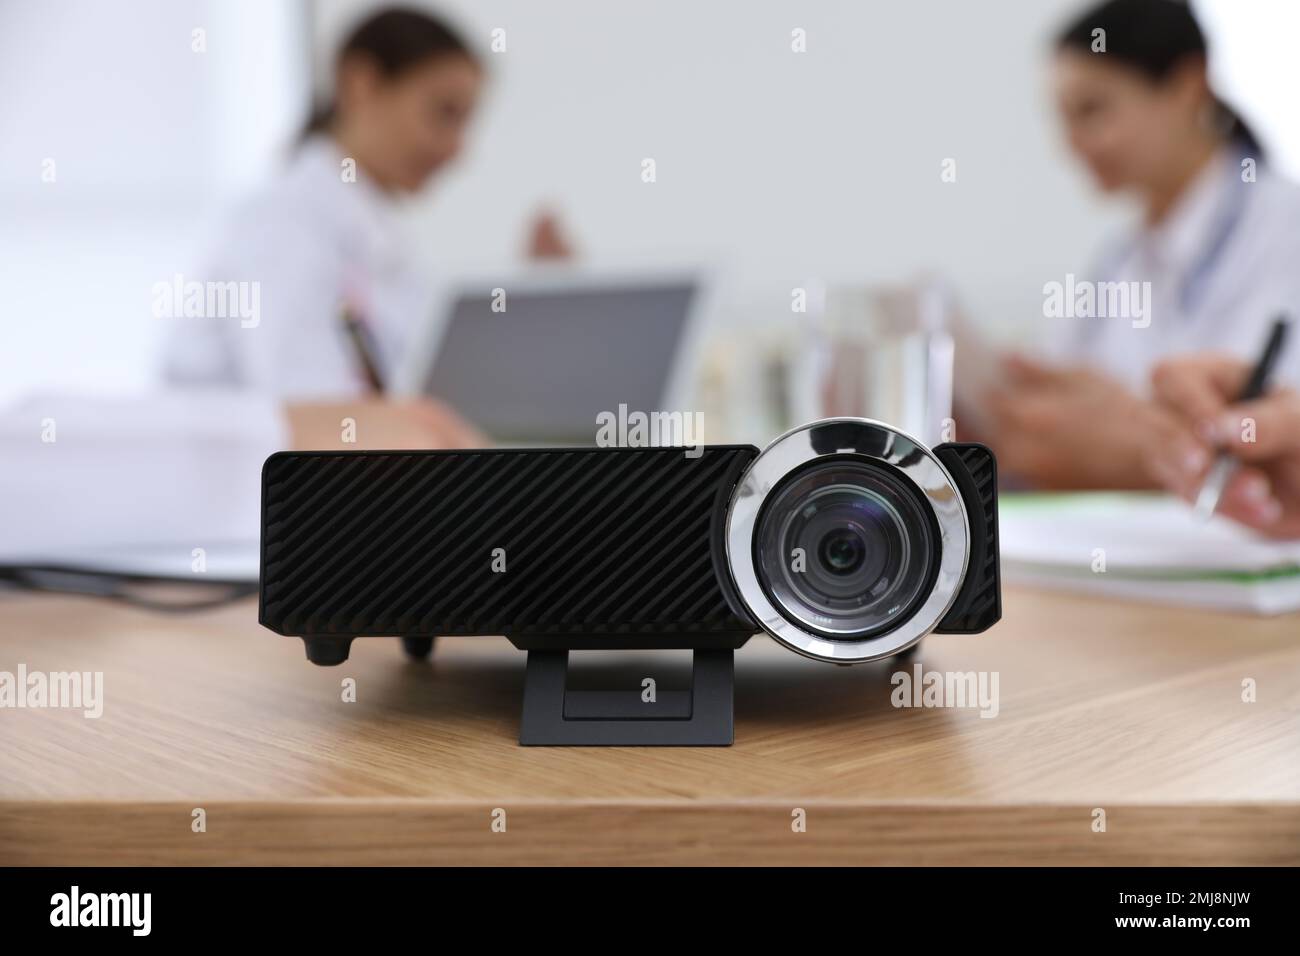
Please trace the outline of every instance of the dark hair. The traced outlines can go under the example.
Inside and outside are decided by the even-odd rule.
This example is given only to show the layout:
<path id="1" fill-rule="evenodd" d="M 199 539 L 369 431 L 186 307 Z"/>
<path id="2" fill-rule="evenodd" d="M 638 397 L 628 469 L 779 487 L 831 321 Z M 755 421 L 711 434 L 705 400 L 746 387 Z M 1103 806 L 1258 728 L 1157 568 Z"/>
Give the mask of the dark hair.
<path id="1" fill-rule="evenodd" d="M 1084 13 L 1066 27 L 1057 37 L 1057 48 L 1091 52 L 1096 29 L 1104 30 L 1106 56 L 1135 69 L 1152 81 L 1162 81 L 1191 58 L 1206 59 L 1208 52 L 1206 38 L 1189 5 L 1183 0 L 1107 0 Z M 1228 138 L 1248 151 L 1252 156 L 1262 159 L 1263 148 L 1255 135 L 1239 114 L 1215 95 L 1215 106 Z"/>
<path id="2" fill-rule="evenodd" d="M 340 48 L 335 59 L 336 65 L 351 57 L 360 56 L 370 59 L 384 77 L 392 79 L 413 67 L 432 59 L 448 56 L 459 56 L 477 64 L 478 58 L 459 34 L 443 21 L 428 13 L 409 8 L 391 7 L 374 13 L 356 26 Z M 314 108 L 303 132 L 303 137 L 325 130 L 335 118 L 336 106 L 333 101 Z"/>

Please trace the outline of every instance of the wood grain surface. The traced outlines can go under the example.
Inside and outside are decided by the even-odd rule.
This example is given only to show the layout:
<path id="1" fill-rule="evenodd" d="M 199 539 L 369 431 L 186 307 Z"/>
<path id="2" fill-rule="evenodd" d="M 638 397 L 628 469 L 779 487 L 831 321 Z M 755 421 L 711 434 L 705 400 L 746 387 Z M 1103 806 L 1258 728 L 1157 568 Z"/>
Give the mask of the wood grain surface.
<path id="1" fill-rule="evenodd" d="M 525 657 L 500 638 L 444 639 L 430 663 L 407 662 L 394 639 L 359 640 L 341 668 L 317 668 L 306 662 L 300 642 L 260 629 L 252 602 L 194 615 L 160 615 L 92 599 L 0 594 L 0 671 L 103 671 L 105 703 L 98 720 L 69 709 L 0 709 L 0 864 L 677 863 L 729 864 L 1300 863 L 1300 616 L 1262 619 L 1011 589 L 1003 622 L 985 636 L 933 635 L 912 659 L 844 668 L 803 659 L 762 638 L 737 653 L 736 744 L 729 748 L 522 748 L 516 744 Z M 894 708 L 890 675 L 919 665 L 925 670 L 998 673 L 998 716 L 982 718 L 978 708 Z M 648 674 L 666 686 L 684 680 L 685 655 L 576 655 L 582 681 L 634 687 Z M 205 811 L 206 833 L 191 829 L 194 809 Z M 343 701 L 342 681 L 355 680 L 356 702 Z M 1246 679 L 1255 681 L 1256 701 L 1241 699 Z M 1098 809 L 1105 811 L 1106 832 L 1093 831 Z M 791 827 L 798 809 L 806 820 L 804 833 Z"/>

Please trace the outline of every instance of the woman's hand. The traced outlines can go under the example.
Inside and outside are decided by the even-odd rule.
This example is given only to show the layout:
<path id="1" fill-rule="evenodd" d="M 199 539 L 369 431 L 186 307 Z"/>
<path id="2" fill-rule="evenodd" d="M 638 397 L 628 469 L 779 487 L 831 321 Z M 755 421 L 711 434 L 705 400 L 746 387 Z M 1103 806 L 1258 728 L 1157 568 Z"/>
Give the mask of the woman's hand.
<path id="1" fill-rule="evenodd" d="M 354 401 L 295 403 L 285 407 L 293 444 L 296 450 L 378 450 L 484 448 L 491 446 L 489 440 L 448 406 L 432 400 L 421 398 L 390 400 L 367 398 Z"/>
<path id="2" fill-rule="evenodd" d="M 1224 450 L 1241 461 L 1220 498 L 1218 512 L 1274 537 L 1300 537 L 1300 397 L 1288 389 L 1277 390 L 1260 399 L 1242 403 L 1233 402 L 1251 372 L 1248 362 L 1218 353 L 1202 353 L 1164 362 L 1152 374 L 1157 399 L 1179 417 L 1180 431 L 1170 443 L 1150 448 L 1147 458 L 1149 470 L 1167 489 L 1193 501 L 1218 450 Z"/>
<path id="3" fill-rule="evenodd" d="M 1116 380 L 1083 367 L 1052 367 L 1015 354 L 1002 360 L 999 383 L 985 395 L 991 428 L 987 440 L 997 456 L 1000 471 L 1025 479 L 1036 487 L 1058 489 L 1095 488 L 1150 488 L 1156 485 L 1144 463 L 1144 449 L 1178 432 L 1176 419 L 1168 411 L 1133 394 Z"/>
<path id="4" fill-rule="evenodd" d="M 535 217 L 530 225 L 527 246 L 527 256 L 531 261 L 565 261 L 575 258 L 574 247 L 556 213 L 545 209 Z"/>

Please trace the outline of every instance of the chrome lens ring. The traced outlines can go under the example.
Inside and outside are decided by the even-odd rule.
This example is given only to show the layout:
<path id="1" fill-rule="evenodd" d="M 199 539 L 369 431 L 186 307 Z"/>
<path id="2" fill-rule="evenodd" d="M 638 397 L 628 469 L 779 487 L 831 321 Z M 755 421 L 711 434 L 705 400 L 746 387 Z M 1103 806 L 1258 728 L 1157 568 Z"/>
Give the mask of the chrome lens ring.
<path id="1" fill-rule="evenodd" d="M 935 628 L 950 608 L 963 581 L 969 557 L 970 543 L 968 521 L 961 496 L 950 474 L 930 450 L 914 438 L 880 422 L 858 418 L 834 418 L 800 426 L 779 437 L 758 456 L 740 480 L 729 504 L 726 527 L 727 558 L 732 577 L 741 597 L 760 626 L 777 641 L 808 657 L 840 663 L 857 663 L 885 658 L 907 649 Z M 888 630 L 856 641 L 850 633 L 833 639 L 798 626 L 771 602 L 756 565 L 754 535 L 764 506 L 774 489 L 788 476 L 819 459 L 847 456 L 886 463 L 911 482 L 931 509 L 939 531 L 939 565 L 932 589 L 915 611 Z"/>

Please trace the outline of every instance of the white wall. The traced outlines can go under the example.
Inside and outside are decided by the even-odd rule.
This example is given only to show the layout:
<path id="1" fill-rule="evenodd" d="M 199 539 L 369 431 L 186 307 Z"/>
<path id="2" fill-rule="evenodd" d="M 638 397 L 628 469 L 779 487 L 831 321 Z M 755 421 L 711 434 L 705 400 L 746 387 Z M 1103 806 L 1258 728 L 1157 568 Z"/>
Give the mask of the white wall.
<path id="1" fill-rule="evenodd" d="M 304 7 L 297 3 L 256 0 L 133 0 L 129 3 L 58 0 L 0 5 L 0 187 L 0 401 L 38 388 L 85 392 L 142 390 L 150 385 L 162 328 L 150 311 L 152 284 L 191 268 L 209 216 L 272 168 L 308 97 Z M 202 28 L 206 49 L 195 51 L 193 30 Z M 53 160 L 54 180 L 45 181 L 46 160 Z"/>
<path id="2" fill-rule="evenodd" d="M 1300 34 L 1300 4 L 1292 0 L 1196 0 L 1194 5 L 1212 46 L 1211 77 L 1218 91 L 1244 114 L 1271 152 L 1272 162 L 1293 179 L 1300 179 L 1300 107 L 1296 104 L 1300 89 L 1300 58 L 1295 55 L 1295 43 Z"/>

